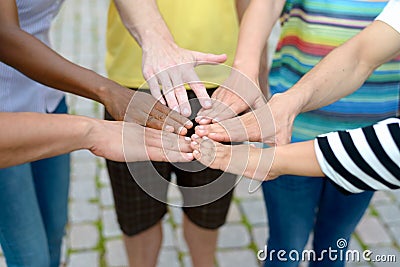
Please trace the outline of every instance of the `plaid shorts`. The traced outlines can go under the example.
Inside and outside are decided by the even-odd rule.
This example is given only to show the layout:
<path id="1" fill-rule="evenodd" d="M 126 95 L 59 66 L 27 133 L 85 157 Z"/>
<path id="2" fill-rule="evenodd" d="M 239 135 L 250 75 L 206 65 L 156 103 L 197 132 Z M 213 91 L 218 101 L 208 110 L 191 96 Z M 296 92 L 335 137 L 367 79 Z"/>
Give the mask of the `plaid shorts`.
<path id="1" fill-rule="evenodd" d="M 176 174 L 177 179 L 176 183 L 180 187 L 183 198 L 183 211 L 194 224 L 207 229 L 217 229 L 225 223 L 233 193 L 233 188 L 236 181 L 236 175 L 208 168 L 199 168 L 200 163 L 196 162 L 175 164 L 164 162 L 146 162 L 122 163 L 107 160 L 107 166 L 113 191 L 116 213 L 120 227 L 124 234 L 131 236 L 148 229 L 160 221 L 167 211 L 167 204 L 160 199 L 166 199 L 168 188 L 166 181 L 170 181 L 172 172 Z M 193 91 L 187 91 L 191 104 L 193 115 L 197 114 L 200 106 Z M 112 120 L 111 116 L 105 111 L 105 119 Z M 188 137 L 193 133 L 194 126 L 189 132 Z M 196 186 L 195 193 L 189 190 Z M 203 199 L 205 204 L 196 205 L 195 203 L 201 203 Z M 211 95 L 213 90 L 208 90 Z M 160 179 L 165 180 L 160 184 Z M 203 186 L 212 183 L 213 185 Z"/>

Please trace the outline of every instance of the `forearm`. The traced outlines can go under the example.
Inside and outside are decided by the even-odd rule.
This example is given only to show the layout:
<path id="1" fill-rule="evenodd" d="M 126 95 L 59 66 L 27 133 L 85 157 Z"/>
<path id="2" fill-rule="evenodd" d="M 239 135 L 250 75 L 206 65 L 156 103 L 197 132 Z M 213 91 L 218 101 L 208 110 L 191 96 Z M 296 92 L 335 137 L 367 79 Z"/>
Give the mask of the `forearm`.
<path id="1" fill-rule="evenodd" d="M 54 156 L 89 147 L 87 138 L 91 128 L 96 120 L 78 116 L 31 113 L 0 113 L 0 120 L 3 126 L 0 132 L 0 168 L 11 166 Z"/>
<path id="2" fill-rule="evenodd" d="M 298 112 L 304 112 L 312 110 L 328 105 L 353 92 L 358 89 L 374 70 L 381 64 L 395 57 L 400 52 L 400 34 L 386 24 L 380 21 L 375 21 L 369 26 L 357 35 L 347 42 L 334 50 L 319 63 L 288 91 L 284 94 L 292 101 L 296 102 Z"/>
<path id="3" fill-rule="evenodd" d="M 130 33 L 144 50 L 150 49 L 154 46 L 164 44 L 175 45 L 173 37 L 168 28 L 159 11 L 155 0 L 114 0 L 114 2 L 120 15 L 122 21 L 124 25 Z"/>
<path id="4" fill-rule="evenodd" d="M 270 172 L 270 175 L 274 177 L 285 174 L 304 176 L 312 176 L 319 177 L 324 176 L 324 173 L 322 172 L 317 160 L 315 153 L 314 145 L 314 141 L 313 140 L 309 141 L 301 142 L 276 147 L 274 158 Z"/>
<path id="5" fill-rule="evenodd" d="M 89 98 L 104 104 L 106 102 L 110 100 L 110 95 L 121 91 L 125 93 L 125 88 L 99 75 L 92 71 L 79 66 L 65 59 L 52 50 L 39 40 L 20 29 L 17 25 L 6 24 L 0 27 L 0 38 L 1 42 L 0 51 L 0 61 L 13 67 L 33 79 L 48 86 L 67 92 Z"/>
<path id="6" fill-rule="evenodd" d="M 243 72 L 252 79 L 257 80 L 262 52 L 265 47 L 268 38 L 276 21 L 279 17 L 285 1 L 279 0 L 278 1 L 252 0 L 244 14 L 241 23 L 238 44 L 234 61 L 233 66 Z"/>

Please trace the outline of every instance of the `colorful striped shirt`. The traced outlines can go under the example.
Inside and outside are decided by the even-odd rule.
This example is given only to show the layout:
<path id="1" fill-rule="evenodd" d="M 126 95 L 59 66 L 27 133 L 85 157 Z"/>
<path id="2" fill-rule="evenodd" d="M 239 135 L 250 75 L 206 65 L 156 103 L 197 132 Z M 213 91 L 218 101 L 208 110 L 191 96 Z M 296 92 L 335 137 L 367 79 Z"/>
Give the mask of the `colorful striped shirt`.
<path id="1" fill-rule="evenodd" d="M 335 184 L 342 190 L 348 193 L 357 193 L 367 190 L 391 190 L 400 188 L 400 119 L 392 118 L 380 122 L 372 126 L 346 131 L 333 132 L 319 136 L 315 139 L 314 145 L 318 162 L 324 174 Z M 400 33 L 400 0 L 391 0 L 382 12 L 376 19 L 385 22 Z"/>
<path id="2" fill-rule="evenodd" d="M 373 21 L 385 6 L 387 2 L 378 2 L 351 0 L 289 0 L 285 6 L 281 36 L 274 57 L 269 79 L 272 94 L 286 91 L 291 87 L 326 55 L 335 48 L 349 39 Z M 351 129 L 373 124 L 378 121 L 397 115 L 399 108 L 400 68 L 400 57 L 379 67 L 356 92 L 330 105 L 316 110 L 301 114 L 295 120 L 292 139 L 295 142 L 299 141 L 310 140 L 323 133 L 340 130 Z"/>

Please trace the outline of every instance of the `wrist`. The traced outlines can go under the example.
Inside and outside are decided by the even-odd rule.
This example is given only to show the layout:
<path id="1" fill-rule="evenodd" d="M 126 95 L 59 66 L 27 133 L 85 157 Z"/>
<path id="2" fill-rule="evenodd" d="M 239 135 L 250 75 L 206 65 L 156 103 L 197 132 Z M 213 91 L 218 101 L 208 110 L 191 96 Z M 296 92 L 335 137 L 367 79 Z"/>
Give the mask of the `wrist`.
<path id="1" fill-rule="evenodd" d="M 232 68 L 247 76 L 248 77 L 254 82 L 258 81 L 259 73 L 259 64 L 255 64 L 251 62 L 239 60 L 235 59 L 232 65 Z"/>
<path id="2" fill-rule="evenodd" d="M 274 153 L 272 162 L 268 175 L 269 179 L 273 179 L 284 174 L 285 174 L 285 167 L 286 169 L 285 162 L 286 162 L 284 154 L 284 146 L 276 146 L 272 148 L 268 148 L 267 150 L 274 150 Z"/>
<path id="3" fill-rule="evenodd" d="M 287 91 L 283 93 L 278 93 L 273 95 L 273 98 L 286 106 L 286 113 L 290 115 L 293 119 L 302 112 L 304 106 L 305 100 L 303 95 L 299 92 L 291 89 L 291 90 Z"/>
<path id="4" fill-rule="evenodd" d="M 156 49 L 159 47 L 177 47 L 177 46 L 172 35 L 170 34 L 168 30 L 163 33 L 158 31 L 147 30 L 142 34 L 140 43 L 139 43 L 143 51 L 144 52 L 145 52 L 152 49 Z"/>
<path id="5" fill-rule="evenodd" d="M 79 117 L 80 122 L 79 123 L 80 132 L 77 138 L 78 142 L 78 145 L 81 147 L 78 149 L 85 149 L 90 150 L 94 147 L 96 143 L 98 138 L 95 136 L 97 136 L 99 132 L 99 128 L 102 124 L 96 119 L 85 117 Z"/>

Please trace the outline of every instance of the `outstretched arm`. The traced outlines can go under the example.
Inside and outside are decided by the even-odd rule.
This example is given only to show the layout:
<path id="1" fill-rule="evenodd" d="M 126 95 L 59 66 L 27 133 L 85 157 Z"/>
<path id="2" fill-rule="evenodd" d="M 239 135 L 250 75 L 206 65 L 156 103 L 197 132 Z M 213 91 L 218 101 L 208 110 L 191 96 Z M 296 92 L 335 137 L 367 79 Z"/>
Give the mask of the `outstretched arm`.
<path id="1" fill-rule="evenodd" d="M 372 126 L 351 130 L 334 132 L 318 136 L 315 140 L 290 144 L 264 149 L 254 147 L 250 145 L 239 145 L 233 146 L 223 145 L 207 138 L 200 138 L 194 134 L 192 145 L 194 157 L 206 166 L 264 181 L 273 179 L 285 174 L 319 177 L 326 176 L 341 189 L 350 193 L 357 193 L 367 190 L 392 190 L 400 188 L 400 119 L 392 118 L 378 123 Z"/>
<path id="2" fill-rule="evenodd" d="M 275 138 L 282 143 L 287 142 L 290 138 L 294 119 L 300 113 L 316 109 L 332 103 L 358 89 L 376 67 L 400 54 L 400 18 L 398 15 L 400 12 L 400 2 L 391 0 L 376 20 L 358 34 L 341 46 L 335 49 L 310 71 L 296 84 L 289 90 L 282 94 L 277 94 L 272 97 L 268 104 L 269 104 L 275 119 L 277 133 Z"/>
<path id="3" fill-rule="evenodd" d="M 260 62 L 265 69 L 266 54 L 262 55 L 266 47 L 266 43 L 272 29 L 279 17 L 285 2 L 284 0 L 251 0 L 241 19 L 238 43 L 230 77 L 216 90 L 212 97 L 215 100 L 212 109 L 199 111 L 197 120 L 200 124 L 207 124 L 213 121 L 222 121 L 233 117 L 249 108 L 256 108 L 265 103 L 263 94 L 259 88 L 258 76 L 259 78 Z M 236 0 L 243 5 L 245 1 Z"/>
<path id="4" fill-rule="evenodd" d="M 116 161 L 142 161 L 146 160 L 163 161 L 179 161 L 186 162 L 192 160 L 190 142 L 183 137 L 170 133 L 143 127 L 134 123 L 113 122 L 94 119 L 80 116 L 52 114 L 28 113 L 18 113 L 0 112 L 0 119 L 2 130 L 0 134 L 0 168 L 3 168 L 71 152 L 75 150 L 86 149 L 90 150 L 93 154 Z"/>
<path id="5" fill-rule="evenodd" d="M 166 102 L 170 108 L 175 109 L 183 115 L 188 117 L 191 113 L 191 109 L 188 100 L 187 93 L 183 85 L 184 83 L 188 83 L 198 97 L 203 108 L 211 108 L 211 102 L 204 85 L 197 82 L 200 80 L 194 70 L 194 67 L 200 64 L 212 64 L 223 63 L 226 59 L 226 55 L 221 55 L 207 54 L 195 51 L 191 51 L 180 47 L 174 42 L 174 39 L 160 13 L 155 0 L 114 0 L 122 21 L 128 30 L 142 48 L 143 56 L 142 70 L 144 77 L 147 81 L 153 96 L 163 103 L 165 102 L 162 96 L 158 82 L 162 85 L 162 89 Z"/>
<path id="6" fill-rule="evenodd" d="M 295 85 L 287 92 L 287 98 L 291 98 L 297 103 L 296 105 L 299 112 L 304 112 L 316 109 L 328 105 L 357 90 L 377 67 L 400 54 L 400 33 L 390 26 L 382 21 L 376 20 L 370 25 L 350 40 L 330 53 Z"/>
<path id="7" fill-rule="evenodd" d="M 153 98 L 143 93 L 136 93 L 119 85 L 116 83 L 101 76 L 90 70 L 81 67 L 63 58 L 40 41 L 31 35 L 22 30 L 19 25 L 17 8 L 15 0 L 5 0 L 0 2 L 0 61 L 1 61 L 15 68 L 31 78 L 48 86 L 95 100 L 104 104 L 107 109 L 114 118 L 118 120 L 123 120 L 129 103 L 133 96 L 141 99 L 132 111 L 128 116 L 132 120 L 142 125 L 146 125 L 150 127 L 159 128 L 164 122 L 178 129 L 177 125 L 182 126 L 187 120 L 175 114 L 167 118 L 170 110 L 162 107 L 162 104 L 158 102 Z M 156 123 L 157 120 L 148 120 L 150 117 L 164 118 Z M 161 116 L 157 111 L 153 117 L 154 110 L 160 110 L 165 116 Z"/>

